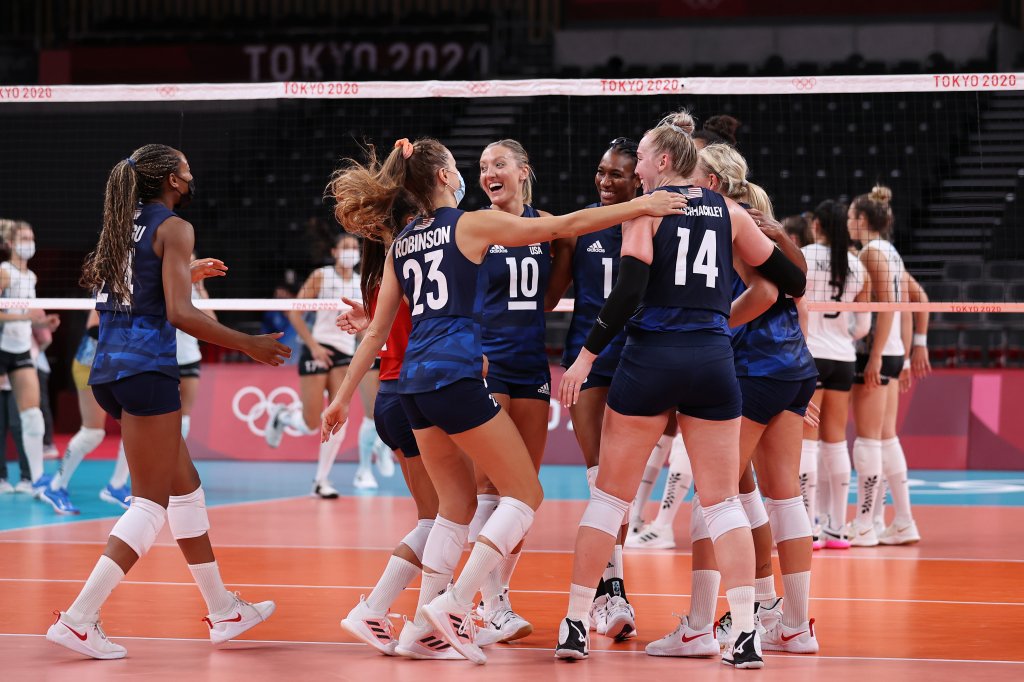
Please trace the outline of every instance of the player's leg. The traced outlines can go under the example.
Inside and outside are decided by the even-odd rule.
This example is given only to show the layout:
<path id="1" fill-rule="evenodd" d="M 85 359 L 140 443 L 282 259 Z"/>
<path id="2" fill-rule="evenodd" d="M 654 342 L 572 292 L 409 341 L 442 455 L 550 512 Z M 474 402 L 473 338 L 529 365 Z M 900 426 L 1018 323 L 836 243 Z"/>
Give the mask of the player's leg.
<path id="1" fill-rule="evenodd" d="M 101 444 L 106 434 L 104 429 L 106 414 L 98 404 L 86 383 L 82 382 L 78 389 L 78 403 L 82 421 L 81 427 L 70 440 L 58 471 L 54 476 L 49 485 L 51 493 L 62 493 L 64 502 L 72 513 L 77 513 L 70 500 L 68 490 L 75 472 L 82 461 Z M 73 366 L 73 373 L 77 387 L 79 381 L 79 375 Z M 85 382 L 88 378 L 88 367 L 85 367 Z"/>
<path id="2" fill-rule="evenodd" d="M 892 380 L 886 388 L 886 402 L 882 433 L 882 449 L 883 473 L 893 500 L 894 516 L 892 524 L 885 529 L 879 539 L 880 544 L 894 545 L 911 544 L 920 541 L 920 535 L 912 514 L 906 457 L 901 446 L 896 427 L 899 402 L 899 388 L 898 381 Z"/>
<path id="3" fill-rule="evenodd" d="M 873 526 L 874 507 L 877 502 L 877 492 L 882 473 L 882 448 L 881 437 L 886 405 L 886 387 L 868 388 L 863 385 L 854 385 L 852 392 L 853 410 L 857 434 L 853 449 L 853 464 L 857 472 L 858 484 L 856 509 L 850 532 L 850 542 L 852 546 L 874 546 L 878 544 L 878 538 Z"/>
<path id="4" fill-rule="evenodd" d="M 33 485 L 38 494 L 47 488 L 50 478 L 44 475 L 43 464 L 43 437 L 45 428 L 43 415 L 40 406 L 40 388 L 37 372 L 29 357 L 28 362 L 11 368 L 8 373 L 18 408 L 22 432 L 22 437 Z"/>
<path id="5" fill-rule="evenodd" d="M 822 392 L 820 407 L 820 439 L 819 454 L 822 473 L 819 477 L 819 482 L 827 476 L 828 504 L 822 525 L 822 537 L 825 547 L 831 549 L 845 549 L 850 546 L 846 525 L 851 474 L 850 456 L 846 435 L 851 394 L 849 390 L 835 390 L 827 389 Z"/>
<path id="6" fill-rule="evenodd" d="M 187 440 L 190 431 L 191 423 L 191 416 L 197 395 L 199 391 L 200 380 L 199 376 L 182 376 L 180 380 L 180 385 L 182 404 L 182 427 L 181 431 L 183 439 Z"/>

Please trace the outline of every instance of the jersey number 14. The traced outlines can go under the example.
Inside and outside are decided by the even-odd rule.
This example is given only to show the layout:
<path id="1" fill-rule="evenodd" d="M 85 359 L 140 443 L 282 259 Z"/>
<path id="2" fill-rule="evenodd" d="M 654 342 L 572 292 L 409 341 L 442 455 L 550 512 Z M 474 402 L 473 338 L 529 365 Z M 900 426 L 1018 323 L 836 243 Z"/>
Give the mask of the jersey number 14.
<path id="1" fill-rule="evenodd" d="M 717 245 L 715 232 L 707 229 L 704 234 L 693 264 L 692 271 L 694 275 L 705 274 L 707 288 L 715 288 L 719 272 L 716 265 L 717 259 Z M 675 285 L 686 285 L 688 272 L 687 265 L 690 237 L 690 229 L 679 227 L 677 233 L 680 239 L 677 252 L 675 275 Z"/>

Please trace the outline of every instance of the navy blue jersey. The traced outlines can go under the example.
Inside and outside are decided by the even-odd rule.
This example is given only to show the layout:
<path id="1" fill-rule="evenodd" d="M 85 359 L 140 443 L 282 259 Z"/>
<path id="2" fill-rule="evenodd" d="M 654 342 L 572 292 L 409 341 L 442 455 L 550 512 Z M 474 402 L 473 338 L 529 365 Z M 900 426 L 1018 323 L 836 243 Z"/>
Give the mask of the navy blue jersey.
<path id="1" fill-rule="evenodd" d="M 653 256 L 648 284 L 641 307 L 629 322 L 630 329 L 660 332 L 679 332 L 704 331 L 728 335 L 732 282 L 732 228 L 727 205 L 723 197 L 713 191 L 696 187 L 660 187 L 665 190 L 681 193 L 687 197 L 688 205 L 680 215 L 663 217 L 653 239 Z"/>
<path id="2" fill-rule="evenodd" d="M 574 311 L 567 334 L 562 361 L 563 367 L 569 367 L 575 361 L 612 289 L 618 275 L 622 237 L 621 226 L 617 225 L 603 230 L 578 237 L 573 255 L 572 268 L 574 295 Z M 602 351 L 595 360 L 591 373 L 600 376 L 612 376 L 618 364 L 627 333 L 623 330 Z M 586 208 L 599 206 L 596 202 Z"/>
<path id="3" fill-rule="evenodd" d="M 458 221 L 464 211 L 445 207 L 437 210 L 433 217 L 419 218 L 404 229 L 392 246 L 395 271 L 410 307 L 412 327 L 399 379 L 399 393 L 409 394 L 428 392 L 466 378 L 482 378 L 482 354 L 480 329 L 476 316 L 485 288 L 484 269 L 463 256 L 456 243 L 455 236 Z"/>
<path id="4" fill-rule="evenodd" d="M 544 299 L 549 284 L 552 263 L 550 242 L 514 247 L 491 245 L 482 265 L 487 277 L 487 285 L 482 307 L 479 311 L 482 328 L 483 352 L 487 355 L 489 366 L 488 375 L 509 383 L 542 384 L 550 381 L 550 370 L 545 348 L 545 332 Z M 532 206 L 525 206 L 522 217 L 540 217 Z"/>
<path id="5" fill-rule="evenodd" d="M 160 225 L 177 214 L 158 202 L 142 204 L 134 217 L 133 247 L 129 254 L 132 297 L 131 303 L 116 300 L 105 282 L 97 296 L 96 308 L 100 314 L 99 335 L 89 385 L 95 385 L 110 382 L 146 372 L 158 372 L 177 379 L 179 375 L 176 354 L 175 328 L 167 321 L 162 276 L 162 259 L 153 251 L 153 241 Z"/>
<path id="6" fill-rule="evenodd" d="M 732 330 L 732 342 L 737 376 L 768 377 L 779 380 L 794 381 L 817 376 L 817 368 L 808 348 L 800 326 L 798 312 L 794 300 L 789 297 L 780 297 L 765 313 L 748 323 Z M 737 298 L 747 289 L 739 275 L 734 273 L 733 299 Z"/>

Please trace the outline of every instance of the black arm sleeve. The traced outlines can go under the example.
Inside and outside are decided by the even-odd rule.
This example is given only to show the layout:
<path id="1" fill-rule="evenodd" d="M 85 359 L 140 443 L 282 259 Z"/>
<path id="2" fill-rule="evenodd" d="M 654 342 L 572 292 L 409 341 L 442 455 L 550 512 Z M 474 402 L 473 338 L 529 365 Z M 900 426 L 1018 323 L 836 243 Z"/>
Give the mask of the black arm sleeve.
<path id="1" fill-rule="evenodd" d="M 775 246 L 771 254 L 767 260 L 756 268 L 760 274 L 779 287 L 780 292 L 795 298 L 804 295 L 806 286 L 806 275 Z"/>
<path id="2" fill-rule="evenodd" d="M 613 340 L 636 310 L 642 300 L 649 278 L 650 265 L 632 256 L 626 256 L 621 259 L 617 280 L 611 292 L 587 338 L 584 347 L 597 356 Z"/>

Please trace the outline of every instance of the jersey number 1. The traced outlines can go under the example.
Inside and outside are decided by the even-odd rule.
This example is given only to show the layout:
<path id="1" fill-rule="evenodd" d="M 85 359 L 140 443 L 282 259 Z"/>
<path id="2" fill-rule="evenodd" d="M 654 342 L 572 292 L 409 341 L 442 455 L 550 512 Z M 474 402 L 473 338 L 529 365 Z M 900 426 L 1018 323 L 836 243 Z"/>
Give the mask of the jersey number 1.
<path id="1" fill-rule="evenodd" d="M 448 290 L 446 278 L 439 268 L 443 255 L 443 251 L 437 250 L 423 254 L 423 258 L 428 267 L 426 278 L 436 284 L 436 293 L 430 291 L 426 295 L 426 305 L 433 310 L 440 310 L 448 303 Z M 420 300 L 423 289 L 424 276 L 419 262 L 410 258 L 404 262 L 402 270 L 404 277 L 413 279 L 413 291 L 411 316 L 421 315 L 425 309 Z"/>
<path id="2" fill-rule="evenodd" d="M 707 229 L 704 234 L 693 265 L 693 274 L 705 274 L 707 288 L 715 288 L 718 275 L 717 260 L 717 245 L 715 232 Z M 687 263 L 690 234 L 690 229 L 679 227 L 677 233 L 680 239 L 677 252 L 675 275 L 675 285 L 687 285 Z"/>

